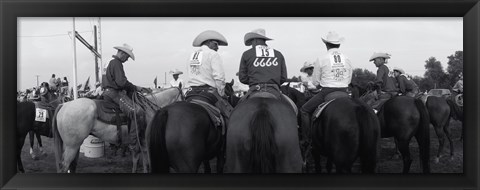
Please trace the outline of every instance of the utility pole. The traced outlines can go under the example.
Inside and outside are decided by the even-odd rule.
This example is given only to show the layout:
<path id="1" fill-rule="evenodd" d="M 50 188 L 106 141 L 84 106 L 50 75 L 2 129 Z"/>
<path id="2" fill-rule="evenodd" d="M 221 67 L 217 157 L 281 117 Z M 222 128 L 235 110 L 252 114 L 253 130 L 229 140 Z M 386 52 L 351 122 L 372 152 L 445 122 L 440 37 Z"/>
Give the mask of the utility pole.
<path id="1" fill-rule="evenodd" d="M 164 89 L 166 86 L 166 71 L 165 73 L 165 77 L 164 84 Z"/>
<path id="2" fill-rule="evenodd" d="M 78 94 L 77 93 L 77 70 L 76 53 L 76 39 L 75 22 L 75 17 L 73 17 L 73 27 L 72 32 L 73 56 L 73 86 L 74 100 L 77 99 Z"/>
<path id="3" fill-rule="evenodd" d="M 96 82 L 99 82 L 99 73 L 98 60 L 98 56 L 95 56 L 95 72 Z M 97 43 L 97 27 L 98 26 L 94 25 L 94 47 L 95 51 L 99 52 L 96 50 L 98 50 Z"/>
<path id="4" fill-rule="evenodd" d="M 39 85 L 39 75 L 34 75 L 36 76 L 37 88 Z"/>

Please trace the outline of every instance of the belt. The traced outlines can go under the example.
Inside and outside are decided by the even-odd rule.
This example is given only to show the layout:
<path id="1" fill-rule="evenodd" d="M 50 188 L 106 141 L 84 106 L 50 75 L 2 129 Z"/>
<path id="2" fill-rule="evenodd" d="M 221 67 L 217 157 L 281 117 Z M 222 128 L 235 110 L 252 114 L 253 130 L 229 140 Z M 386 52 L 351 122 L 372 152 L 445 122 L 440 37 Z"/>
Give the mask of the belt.
<path id="1" fill-rule="evenodd" d="M 275 87 L 273 88 L 278 89 L 278 85 L 277 84 L 261 83 L 259 84 L 255 84 L 250 86 L 250 88 L 256 88 L 254 89 L 259 90 L 263 87 L 265 88 L 270 87 Z"/>

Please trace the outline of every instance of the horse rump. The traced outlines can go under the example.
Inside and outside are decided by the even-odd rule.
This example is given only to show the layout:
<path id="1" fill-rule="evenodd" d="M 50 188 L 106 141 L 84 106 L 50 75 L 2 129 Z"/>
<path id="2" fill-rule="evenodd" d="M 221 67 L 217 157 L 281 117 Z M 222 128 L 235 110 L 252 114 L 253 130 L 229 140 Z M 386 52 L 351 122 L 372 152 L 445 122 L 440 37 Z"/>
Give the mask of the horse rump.
<path id="1" fill-rule="evenodd" d="M 168 153 L 166 145 L 166 137 L 165 139 L 167 121 L 168 117 L 168 111 L 163 108 L 158 110 L 153 118 L 153 119 L 148 127 L 147 134 L 147 144 L 149 152 L 149 158 L 151 169 L 151 173 L 168 173 L 170 165 Z"/>
<path id="2" fill-rule="evenodd" d="M 275 153 L 277 152 L 277 146 L 275 141 L 274 132 L 274 127 L 272 124 L 272 119 L 267 107 L 268 106 L 265 102 L 261 102 L 258 109 L 253 115 L 250 126 L 250 130 L 252 135 L 251 151 L 250 155 L 251 171 L 255 173 L 272 173 L 276 171 L 275 163 L 276 163 Z"/>

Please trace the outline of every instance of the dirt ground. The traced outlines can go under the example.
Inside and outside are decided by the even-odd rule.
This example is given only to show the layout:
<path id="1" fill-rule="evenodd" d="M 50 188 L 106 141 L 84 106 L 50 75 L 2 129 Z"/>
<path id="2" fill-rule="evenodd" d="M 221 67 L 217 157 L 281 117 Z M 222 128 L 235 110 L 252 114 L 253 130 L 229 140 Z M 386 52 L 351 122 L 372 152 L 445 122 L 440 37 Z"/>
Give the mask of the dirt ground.
<path id="1" fill-rule="evenodd" d="M 443 152 L 443 156 L 438 164 L 434 164 L 434 159 L 438 149 L 438 139 L 432 127 L 430 131 L 431 139 L 430 153 L 431 173 L 463 173 L 463 142 L 459 140 L 461 133 L 461 123 L 457 121 L 451 121 L 450 126 L 451 132 L 454 142 L 454 155 L 451 160 L 449 154 L 450 151 L 447 139 Z M 132 160 L 131 155 L 127 152 L 126 156 L 122 157 L 119 150 L 116 156 L 113 156 L 113 151 L 107 144 L 105 147 L 105 156 L 100 158 L 91 158 L 85 157 L 83 153 L 80 153 L 79 161 L 77 167 L 77 173 L 130 173 L 132 169 Z M 21 155 L 26 173 L 55 173 L 56 171 L 54 154 L 53 149 L 53 139 L 42 136 L 43 147 L 46 154 L 37 160 L 32 159 L 29 153 L 29 141 L 27 137 Z M 377 168 L 377 173 L 401 173 L 403 165 L 401 158 L 391 159 L 395 146 L 392 138 L 380 139 L 380 147 Z M 416 141 L 412 140 L 410 147 L 411 155 L 413 160 L 410 171 L 412 173 L 421 173 L 422 171 L 419 162 L 419 150 Z M 359 172 L 359 164 L 357 161 L 352 170 L 355 174 Z M 211 161 L 212 171 L 214 173 L 216 165 L 214 160 Z M 141 173 L 141 167 L 136 171 Z M 202 167 L 199 172 L 204 172 Z M 37 142 L 35 138 L 35 146 L 37 146 Z"/>

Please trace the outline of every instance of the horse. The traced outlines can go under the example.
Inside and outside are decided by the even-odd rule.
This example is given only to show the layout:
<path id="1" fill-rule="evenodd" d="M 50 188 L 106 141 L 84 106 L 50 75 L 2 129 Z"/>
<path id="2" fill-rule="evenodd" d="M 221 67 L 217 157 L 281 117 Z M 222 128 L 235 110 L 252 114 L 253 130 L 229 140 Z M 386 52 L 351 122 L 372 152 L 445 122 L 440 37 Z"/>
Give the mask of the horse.
<path id="1" fill-rule="evenodd" d="M 419 146 L 420 154 L 420 159 L 422 167 L 424 173 L 429 173 L 430 171 L 429 157 L 430 145 L 430 135 L 429 130 L 430 120 L 428 112 L 425 106 L 421 100 L 405 96 L 396 96 L 384 102 L 377 113 L 377 117 L 379 118 L 381 129 L 381 138 L 385 138 L 394 137 L 397 146 L 402 156 L 403 164 L 403 173 L 408 173 L 412 162 L 410 155 L 409 142 L 414 135 Z M 367 103 L 372 96 L 369 90 L 359 99 Z"/>
<path id="2" fill-rule="evenodd" d="M 237 105 L 231 114 L 228 126 L 226 146 L 226 171 L 230 173 L 300 173 L 302 170 L 302 159 L 299 142 L 297 127 L 297 122 L 295 113 L 291 106 L 283 101 L 273 98 L 268 98 L 258 93 L 260 96 L 253 95 L 245 101 Z"/>
<path id="3" fill-rule="evenodd" d="M 377 145 L 380 135 L 380 125 L 378 119 L 373 111 L 364 103 L 356 99 L 346 97 L 342 97 L 333 100 L 327 105 L 317 119 L 314 121 L 310 132 L 312 140 L 312 152 L 315 162 L 315 171 L 321 173 L 320 155 L 327 156 L 327 172 L 331 173 L 332 163 L 335 164 L 337 173 L 350 173 L 353 164 L 358 157 L 361 159 L 361 169 L 362 173 L 374 173 L 376 165 Z"/>
<path id="4" fill-rule="evenodd" d="M 40 147 L 41 154 L 43 154 L 40 135 L 48 137 L 52 137 L 51 129 L 50 124 L 52 120 L 53 116 L 46 118 L 46 122 L 35 121 L 36 113 L 36 107 L 34 101 L 27 101 L 21 102 L 17 101 L 17 123 L 16 127 L 17 149 L 17 166 L 19 171 L 23 173 L 25 172 L 21 158 L 21 151 L 23 147 L 27 133 L 30 135 L 30 143 L 31 147 L 30 149 L 30 153 L 35 160 L 36 156 L 32 154 L 33 152 L 33 142 L 34 144 L 33 134 L 36 134 Z M 46 103 L 50 104 L 54 108 L 58 106 L 63 100 L 62 96 L 58 97 L 50 93 L 46 95 Z"/>
<path id="5" fill-rule="evenodd" d="M 80 146 L 84 140 L 89 134 L 93 134 L 94 136 L 112 144 L 117 144 L 119 141 L 117 126 L 105 123 L 97 119 L 97 108 L 96 104 L 93 100 L 86 98 L 80 98 L 66 103 L 56 109 L 53 121 L 52 129 L 54 140 L 54 148 L 57 172 L 62 173 L 69 172 L 67 173 L 76 172 L 76 166 L 79 155 L 79 150 Z M 181 89 L 175 88 L 169 88 L 164 90 L 153 92 L 145 97 L 155 106 L 163 107 L 174 102 L 182 100 L 183 96 Z M 138 139 L 140 148 L 132 151 L 132 163 L 133 161 L 132 173 L 136 172 L 138 160 L 141 152 L 143 156 L 143 171 L 147 173 L 147 151 L 145 147 L 140 146 L 145 143 Z M 154 108 L 150 107 L 145 110 L 147 124 L 153 118 Z M 139 130 L 137 130 L 137 135 L 142 135 Z"/>
<path id="6" fill-rule="evenodd" d="M 454 148 L 452 139 L 449 128 L 451 110 L 450 106 L 444 98 L 440 97 L 432 96 L 427 96 L 426 107 L 430 118 L 430 122 L 433 126 L 439 141 L 439 146 L 436 158 L 435 159 L 435 163 L 438 163 L 440 158 L 441 152 L 442 152 L 445 140 L 445 135 L 450 143 L 450 155 L 453 159 Z"/>
<path id="7" fill-rule="evenodd" d="M 187 101 L 183 101 L 172 104 L 157 111 L 152 121 L 147 127 L 146 136 L 149 153 L 149 157 L 151 173 L 170 173 L 170 168 L 177 173 L 197 173 L 202 162 L 205 166 L 205 172 L 210 174 L 210 168 L 209 161 L 215 157 L 217 158 L 217 173 L 223 173 L 224 157 L 224 149 L 225 137 L 220 127 L 218 129 L 203 106 Z M 233 80 L 225 85 L 225 93 L 228 100 L 234 100 L 229 96 L 234 96 L 233 87 Z M 206 102 L 210 101 L 206 98 L 196 97 L 197 101 L 199 99 Z"/>

